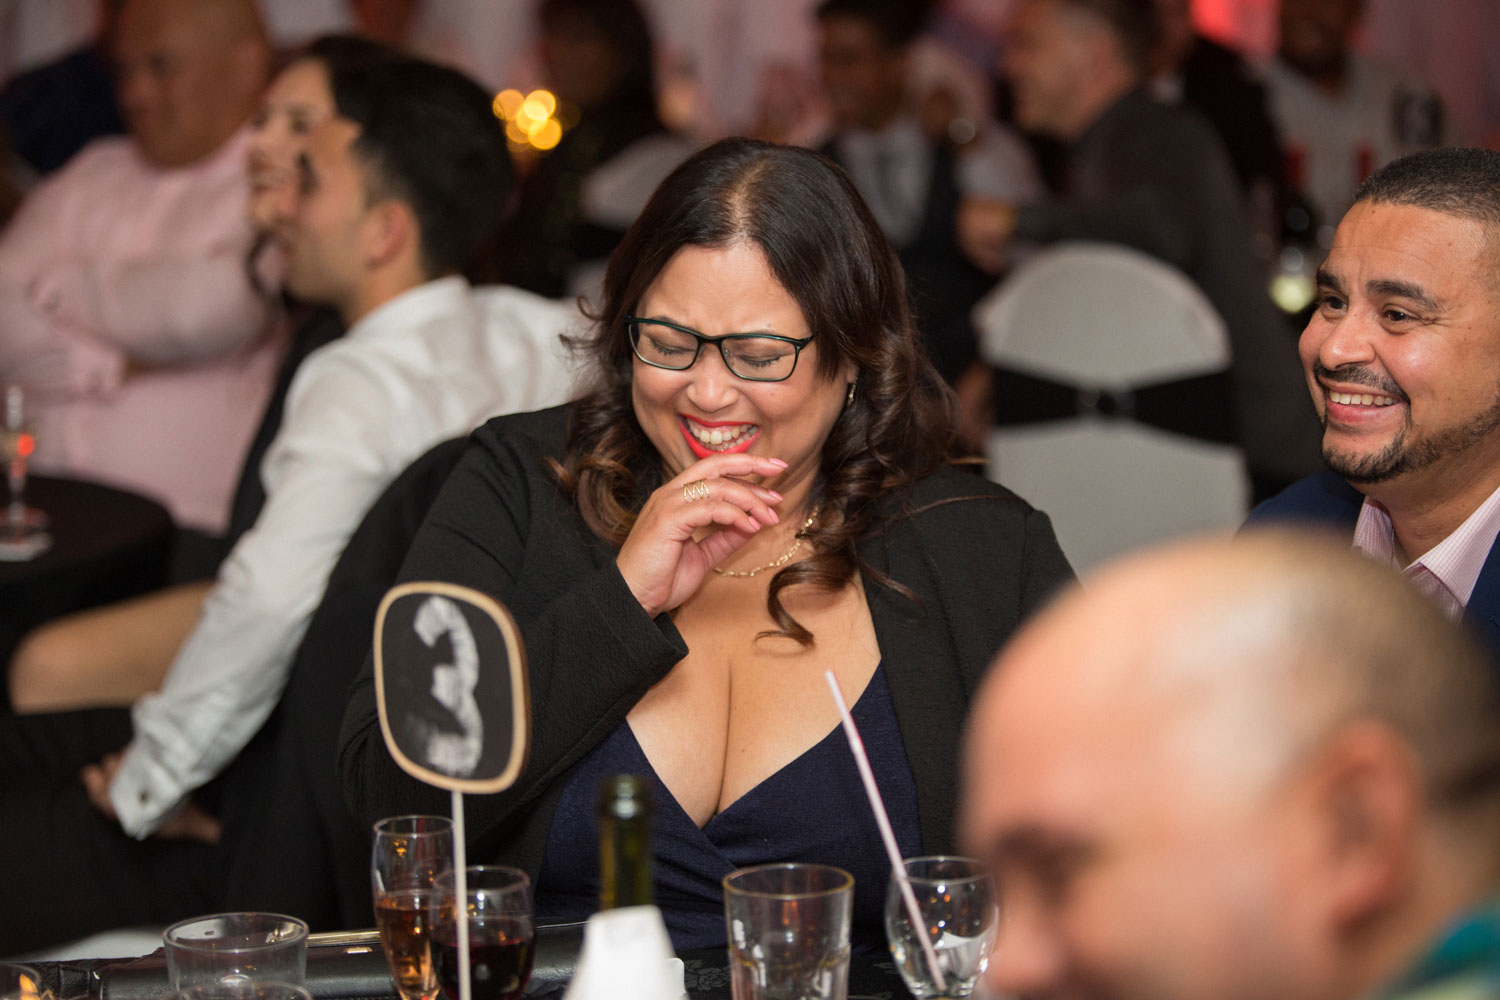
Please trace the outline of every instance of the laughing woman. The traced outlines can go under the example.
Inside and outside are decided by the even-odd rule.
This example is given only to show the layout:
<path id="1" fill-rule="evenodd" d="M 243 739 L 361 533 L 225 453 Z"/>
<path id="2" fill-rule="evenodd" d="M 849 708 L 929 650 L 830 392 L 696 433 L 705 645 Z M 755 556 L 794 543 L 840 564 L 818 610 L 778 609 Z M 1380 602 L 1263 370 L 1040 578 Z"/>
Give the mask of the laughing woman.
<path id="1" fill-rule="evenodd" d="M 611 259 L 597 332 L 586 345 L 596 379 L 591 395 L 568 407 L 494 420 L 482 429 L 416 538 L 402 579 L 443 579 L 477 588 L 505 602 L 521 627 L 529 659 L 533 738 L 529 762 L 513 789 L 468 801 L 470 857 L 516 864 L 533 874 L 539 918 L 581 918 L 597 906 L 594 798 L 600 777 L 625 771 L 649 776 L 658 797 L 656 895 L 678 949 L 724 943 L 720 879 L 736 866 L 795 859 L 838 865 L 856 874 L 855 924 L 878 929 L 889 868 L 822 675 L 832 668 L 865 737 L 902 852 L 908 856 L 951 849 L 958 738 L 979 675 L 1021 620 L 1071 574 L 1046 517 L 1004 489 L 952 465 L 955 403 L 920 348 L 895 255 L 843 173 L 815 153 L 743 140 L 724 140 L 688 160 L 663 183 Z M 351 806 L 362 818 L 445 808 L 444 795 L 405 778 L 383 748 L 370 669 L 355 687 L 344 726 L 342 766 Z"/>

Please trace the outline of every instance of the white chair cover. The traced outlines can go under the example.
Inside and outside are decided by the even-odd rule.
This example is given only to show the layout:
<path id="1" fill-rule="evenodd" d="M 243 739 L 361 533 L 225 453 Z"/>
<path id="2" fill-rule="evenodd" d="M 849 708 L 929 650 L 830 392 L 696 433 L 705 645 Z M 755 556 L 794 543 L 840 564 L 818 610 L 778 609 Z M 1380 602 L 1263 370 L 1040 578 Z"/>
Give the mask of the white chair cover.
<path id="1" fill-rule="evenodd" d="M 973 315 L 983 358 L 995 366 L 1085 389 L 1118 390 L 1225 371 L 1231 361 L 1225 324 L 1198 288 L 1175 268 L 1143 253 L 1117 245 L 1065 242 L 1035 254 L 976 306 Z M 992 429 L 986 450 L 991 475 L 1051 516 L 1061 546 L 1076 569 L 1083 570 L 1124 551 L 1183 534 L 1234 529 L 1244 518 L 1250 491 L 1242 457 L 1237 447 L 1192 438 L 1126 419 L 1084 415 L 1065 420 Z"/>

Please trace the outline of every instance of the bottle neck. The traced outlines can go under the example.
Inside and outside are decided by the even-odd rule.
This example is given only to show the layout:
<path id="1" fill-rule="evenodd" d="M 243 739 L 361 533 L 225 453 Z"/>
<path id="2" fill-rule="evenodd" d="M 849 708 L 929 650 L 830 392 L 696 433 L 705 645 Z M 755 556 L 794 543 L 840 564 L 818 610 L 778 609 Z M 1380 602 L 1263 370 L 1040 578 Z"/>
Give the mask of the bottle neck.
<path id="1" fill-rule="evenodd" d="M 653 810 L 649 787 L 642 779 L 633 777 L 608 778 L 601 789 L 598 812 L 599 828 L 600 910 L 653 905 L 653 884 L 651 830 Z"/>

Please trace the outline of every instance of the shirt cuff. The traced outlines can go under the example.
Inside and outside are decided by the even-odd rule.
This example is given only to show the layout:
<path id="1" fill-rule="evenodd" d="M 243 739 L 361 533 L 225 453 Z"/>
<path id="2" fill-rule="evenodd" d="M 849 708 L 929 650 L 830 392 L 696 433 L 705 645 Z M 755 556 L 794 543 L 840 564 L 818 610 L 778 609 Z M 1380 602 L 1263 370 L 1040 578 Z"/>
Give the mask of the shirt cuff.
<path id="1" fill-rule="evenodd" d="M 137 742 L 132 742 L 125 752 L 109 790 L 110 799 L 122 827 L 126 833 L 137 839 L 145 839 L 157 830 L 180 806 L 186 798 L 179 790 L 178 785 L 168 770 L 149 756 Z"/>

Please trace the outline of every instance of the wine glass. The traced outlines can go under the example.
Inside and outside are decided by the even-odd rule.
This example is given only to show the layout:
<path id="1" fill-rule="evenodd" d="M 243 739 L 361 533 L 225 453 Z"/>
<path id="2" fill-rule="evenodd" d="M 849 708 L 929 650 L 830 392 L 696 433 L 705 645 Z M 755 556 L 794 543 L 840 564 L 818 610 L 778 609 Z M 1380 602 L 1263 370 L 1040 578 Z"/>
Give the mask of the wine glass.
<path id="1" fill-rule="evenodd" d="M 435 1000 L 439 992 L 433 953 L 433 931 L 441 908 L 438 881 L 453 870 L 453 823 L 446 817 L 413 815 L 388 818 L 376 823 L 371 872 L 376 922 L 392 976 L 403 1000 Z"/>
<path id="2" fill-rule="evenodd" d="M 945 981 L 945 989 L 939 990 L 896 880 L 892 879 L 887 893 L 885 924 L 888 942 L 897 967 L 910 992 L 919 1000 L 969 997 L 985 969 L 998 932 L 999 914 L 991 872 L 980 862 L 963 857 L 933 856 L 907 859 L 903 863 Z"/>
<path id="3" fill-rule="evenodd" d="M 0 460 L 4 460 L 7 470 L 9 501 L 0 517 L 0 559 L 26 559 L 39 554 L 51 545 L 47 533 L 48 519 L 43 511 L 28 506 L 24 498 L 29 458 L 36 446 L 36 436 L 25 412 L 24 393 L 19 385 L 10 385 L 5 388 L 3 423 L 0 427 Z"/>
<path id="4" fill-rule="evenodd" d="M 465 869 L 466 885 L 462 898 L 458 897 L 455 875 L 443 876 L 438 882 L 441 905 L 435 934 L 437 974 L 442 989 L 448 1000 L 459 1000 L 461 967 L 458 951 L 458 920 L 467 919 L 469 934 L 468 958 L 472 1000 L 520 1000 L 530 976 L 534 954 L 534 930 L 529 877 L 519 869 L 503 866 L 473 866 Z"/>

